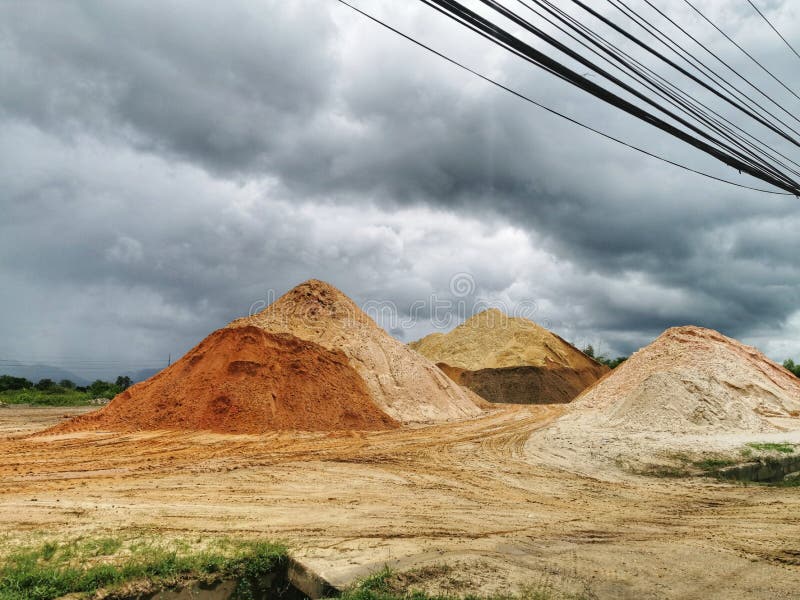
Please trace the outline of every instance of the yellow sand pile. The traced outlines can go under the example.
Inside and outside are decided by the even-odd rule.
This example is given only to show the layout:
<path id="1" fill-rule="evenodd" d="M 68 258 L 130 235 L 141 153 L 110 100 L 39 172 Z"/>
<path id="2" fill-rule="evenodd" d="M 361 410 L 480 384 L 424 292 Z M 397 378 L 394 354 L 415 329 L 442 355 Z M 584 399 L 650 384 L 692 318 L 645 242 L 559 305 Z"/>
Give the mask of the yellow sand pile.
<path id="1" fill-rule="evenodd" d="M 593 360 L 552 332 L 527 319 L 509 316 L 497 309 L 490 309 L 475 315 L 447 334 L 435 333 L 408 345 L 413 349 L 436 362 L 443 362 L 450 366 L 471 370 L 525 366 L 557 365 L 574 369 L 596 368 L 600 366 Z"/>
<path id="2" fill-rule="evenodd" d="M 434 333 L 408 346 L 436 363 L 455 381 L 467 387 L 488 400 L 496 402 L 535 403 L 567 403 L 606 373 L 608 369 L 587 356 L 555 334 L 527 319 L 510 317 L 496 308 L 477 314 L 447 334 Z"/>

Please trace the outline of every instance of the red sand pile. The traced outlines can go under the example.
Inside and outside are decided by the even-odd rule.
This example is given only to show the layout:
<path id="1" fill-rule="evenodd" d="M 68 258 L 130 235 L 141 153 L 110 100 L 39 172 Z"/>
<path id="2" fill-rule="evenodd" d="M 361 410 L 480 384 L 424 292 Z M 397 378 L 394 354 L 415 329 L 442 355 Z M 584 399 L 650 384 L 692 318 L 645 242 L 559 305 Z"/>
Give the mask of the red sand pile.
<path id="1" fill-rule="evenodd" d="M 138 384 L 118 396 L 102 410 L 74 419 L 48 431 L 52 433 L 92 430 L 130 431 L 149 430 L 205 430 L 223 433 L 254 434 L 275 430 L 329 431 L 334 430 L 380 430 L 398 427 L 398 423 L 378 408 L 372 400 L 364 381 L 351 366 L 343 353 L 287 334 L 275 334 L 253 326 L 217 330 L 173 365 L 147 381 Z"/>

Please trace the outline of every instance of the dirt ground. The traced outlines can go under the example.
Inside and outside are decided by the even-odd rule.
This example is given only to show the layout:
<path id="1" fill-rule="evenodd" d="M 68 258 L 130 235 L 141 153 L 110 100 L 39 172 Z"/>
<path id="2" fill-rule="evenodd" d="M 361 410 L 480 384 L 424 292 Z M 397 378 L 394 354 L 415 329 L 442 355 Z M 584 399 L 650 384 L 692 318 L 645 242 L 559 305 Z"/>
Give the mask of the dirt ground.
<path id="1" fill-rule="evenodd" d="M 24 437 L 87 409 L 1 408 L 0 418 L 0 529 L 7 543 L 23 542 L 41 534 L 56 537 L 155 530 L 168 535 L 260 535 L 289 541 L 296 555 L 338 585 L 387 564 L 402 568 L 447 564 L 454 569 L 428 569 L 437 586 L 456 591 L 490 592 L 543 582 L 599 598 L 793 598 L 800 596 L 800 494 L 796 488 L 743 487 L 704 480 L 664 479 L 586 473 L 586 469 L 570 470 L 568 461 L 547 462 L 530 449 L 529 438 L 563 412 L 563 406 L 503 406 L 479 419 L 442 425 L 363 434 L 299 434 L 286 432 L 257 436 L 175 433 L 121 434 L 85 433 L 54 437 Z"/>

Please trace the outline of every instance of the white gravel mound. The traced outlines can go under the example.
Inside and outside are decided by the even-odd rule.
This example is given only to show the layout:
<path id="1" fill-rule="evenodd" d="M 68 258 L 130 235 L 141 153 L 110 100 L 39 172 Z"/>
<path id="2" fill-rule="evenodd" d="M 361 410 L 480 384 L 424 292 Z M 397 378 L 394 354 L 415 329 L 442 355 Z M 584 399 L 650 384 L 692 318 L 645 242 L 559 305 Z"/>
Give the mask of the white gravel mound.
<path id="1" fill-rule="evenodd" d="M 654 431 L 684 433 L 766 432 L 800 428 L 800 380 L 757 350 L 710 329 L 688 326 L 669 329 L 652 343 L 637 352 L 611 373 L 577 398 L 562 422 L 580 422 L 582 426 L 599 427 L 637 431 Z"/>

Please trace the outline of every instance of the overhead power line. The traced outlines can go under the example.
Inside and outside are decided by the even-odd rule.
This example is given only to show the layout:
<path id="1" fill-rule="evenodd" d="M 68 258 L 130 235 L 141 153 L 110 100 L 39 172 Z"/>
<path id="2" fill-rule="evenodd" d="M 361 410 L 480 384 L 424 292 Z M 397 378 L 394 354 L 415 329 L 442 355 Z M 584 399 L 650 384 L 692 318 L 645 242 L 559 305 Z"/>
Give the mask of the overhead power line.
<path id="1" fill-rule="evenodd" d="M 799 165 L 787 157 L 751 135 L 709 107 L 678 88 L 631 56 L 586 27 L 564 12 L 548 0 L 530 0 L 542 10 L 539 10 L 524 0 L 516 0 L 520 4 L 614 67 L 626 73 L 639 83 L 685 115 L 716 135 L 720 135 L 738 149 L 740 157 L 779 176 L 781 172 L 774 168 L 773 163 L 800 177 L 800 173 L 777 157 L 779 156 L 798 167 Z"/>
<path id="2" fill-rule="evenodd" d="M 746 114 L 797 145 L 796 138 L 781 130 L 781 125 L 796 135 L 800 135 L 798 131 L 730 83 L 723 77 L 678 44 L 669 36 L 651 24 L 650 20 L 641 16 L 621 0 L 606 0 L 625 16 L 630 19 L 698 73 L 701 79 L 694 79 L 719 97 L 740 109 Z M 779 155 L 796 165 L 794 161 L 774 150 L 759 140 L 753 140 L 765 148 L 755 149 L 751 141 L 734 132 L 727 126 L 712 118 L 713 123 L 709 123 L 709 116 L 703 111 L 698 111 L 696 106 L 698 102 L 689 97 L 688 103 L 696 105 L 691 111 L 693 117 L 711 127 L 715 133 L 730 141 L 752 159 L 765 166 L 763 152 L 771 156 L 765 167 L 780 176 L 780 171 L 773 168 L 773 163 L 798 175 L 796 171 L 774 156 Z M 704 49 L 717 58 L 715 54 L 649 1 L 645 0 L 646 3 Z M 659 58 L 662 56 L 643 43 L 636 41 Z M 799 124 L 800 119 L 776 104 Z M 739 131 L 743 130 L 723 117 L 721 118 Z M 726 96 L 732 93 L 737 102 L 732 102 Z M 753 139 L 751 134 L 743 132 L 747 137 Z M 712 111 L 716 116 L 721 117 L 716 111 Z M 681 105 L 688 101 L 683 99 Z M 631 34 L 623 32 L 627 37 Z"/>
<path id="3" fill-rule="evenodd" d="M 637 104 L 602 86 L 566 66 L 543 51 L 528 44 L 491 21 L 455 0 L 419 0 L 458 23 L 490 40 L 502 48 L 555 75 L 601 100 L 655 127 L 712 156 L 739 171 L 744 172 L 800 197 L 800 183 L 778 170 L 772 165 L 763 165 L 753 161 L 751 157 L 716 137 L 662 105 L 612 74 L 607 70 L 578 53 L 538 27 L 522 18 L 494 0 L 482 0 L 483 4 L 520 26 L 568 57 L 578 62 L 628 94 L 661 112 L 665 117 L 660 117 Z M 578 0 L 572 0 L 592 14 L 608 23 L 606 18 Z M 690 73 L 659 53 L 661 58 L 691 77 Z M 729 99 L 724 98 L 758 121 L 757 116 Z M 798 147 L 799 142 L 781 130 L 775 130 Z M 629 35 L 612 23 L 620 32 Z"/>
<path id="4" fill-rule="evenodd" d="M 800 101 L 800 96 L 776 76 L 751 54 L 726 33 L 712 21 L 689 0 L 682 0 L 708 23 L 757 65 L 774 80 L 796 98 Z"/>
<path id="5" fill-rule="evenodd" d="M 800 146 L 800 142 L 789 134 L 743 105 L 738 101 L 727 96 L 722 92 L 687 70 L 663 54 L 637 38 L 620 26 L 609 19 L 580 0 L 571 0 L 587 12 L 630 40 L 652 55 L 656 57 L 706 89 L 718 97 L 779 135 L 796 146 Z"/>
<path id="6" fill-rule="evenodd" d="M 689 118 L 680 117 L 671 109 L 666 108 L 663 103 L 645 95 L 626 84 L 621 84 L 619 79 L 611 76 L 604 70 L 598 70 L 596 66 L 581 57 L 571 49 L 565 49 L 564 44 L 549 36 L 543 36 L 540 29 L 494 0 L 483 0 L 485 4 L 489 5 L 499 13 L 545 40 L 560 51 L 588 66 L 603 77 L 651 106 L 703 138 L 756 169 L 773 177 L 783 178 L 783 173 L 774 166 L 771 161 L 765 160 L 759 151 L 754 152 L 743 143 L 741 137 L 716 123 L 694 105 L 692 101 L 687 102 L 651 79 L 639 69 L 633 67 L 630 61 L 617 57 L 621 67 L 631 71 L 633 78 Z M 532 0 L 537 4 L 546 9 L 542 0 Z M 721 136 L 724 140 L 713 136 Z"/>
<path id="7" fill-rule="evenodd" d="M 564 11 L 548 0 L 530 0 L 539 6 L 540 10 L 530 4 L 528 0 L 515 0 L 521 5 L 549 23 L 607 62 L 622 70 L 674 106 L 721 134 L 741 148 L 745 148 L 756 155 L 762 155 L 800 177 L 800 172 L 795 167 L 800 168 L 800 164 L 756 137 L 709 106 L 678 87 L 650 68 Z"/>
<path id="8" fill-rule="evenodd" d="M 767 17 L 751 0 L 747 0 L 748 2 L 763 19 L 776 34 L 780 37 L 789 49 L 800 59 L 800 54 L 789 42 L 772 23 Z"/>
<path id="9" fill-rule="evenodd" d="M 642 17 L 621 0 L 607 0 L 619 10 L 623 11 L 628 17 L 636 21 L 639 25 L 694 68 L 727 93 L 733 92 L 739 101 L 745 102 L 751 109 L 757 111 L 762 118 L 773 119 L 796 134 L 800 133 L 759 103 L 700 60 L 696 56 L 677 44 L 675 40 L 654 26 L 649 20 Z M 677 22 L 649 0 L 644 0 L 646 4 L 675 27 L 679 31 L 701 48 L 776 107 L 796 122 L 800 124 L 800 118 L 781 104 L 744 76 L 705 44 L 698 39 Z"/>
<path id="10" fill-rule="evenodd" d="M 800 119 L 792 112 L 786 109 L 781 103 L 774 99 L 758 86 L 743 75 L 727 61 L 726 61 L 704 43 L 699 40 L 676 21 L 656 6 L 649 0 L 644 0 L 650 7 L 671 23 L 682 33 L 696 44 L 738 78 L 744 82 L 751 88 L 771 103 L 796 121 L 800 122 Z"/>
<path id="11" fill-rule="evenodd" d="M 753 187 L 735 182 L 706 173 L 676 162 L 624 141 L 614 136 L 599 130 L 545 105 L 520 92 L 513 89 L 475 70 L 401 31 L 378 18 L 366 12 L 344 0 L 337 1 L 379 25 L 431 53 L 461 69 L 519 98 L 569 122 L 628 148 L 676 167 L 713 180 L 737 187 L 763 193 L 779 195 L 798 195 L 800 189 L 789 192 L 781 192 Z"/>

